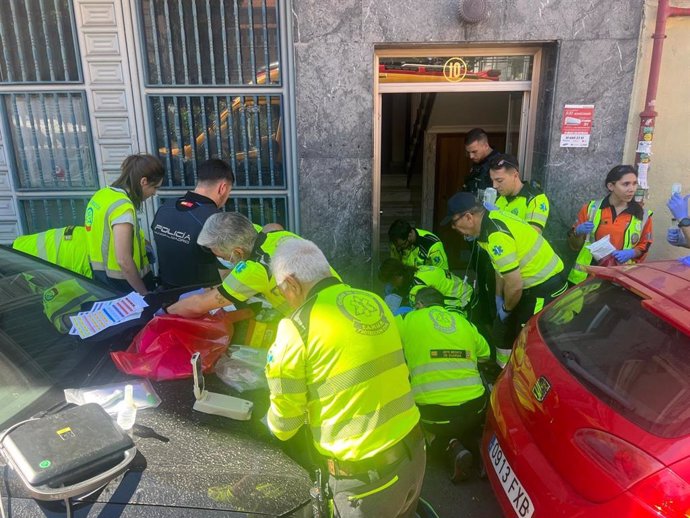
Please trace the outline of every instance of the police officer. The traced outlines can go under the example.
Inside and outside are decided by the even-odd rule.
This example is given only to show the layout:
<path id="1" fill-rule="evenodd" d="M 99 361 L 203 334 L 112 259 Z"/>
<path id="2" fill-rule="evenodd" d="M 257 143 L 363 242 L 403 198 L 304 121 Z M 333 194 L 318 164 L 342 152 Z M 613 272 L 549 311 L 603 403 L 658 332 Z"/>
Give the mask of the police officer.
<path id="1" fill-rule="evenodd" d="M 490 175 L 493 185 L 499 195 L 495 204 L 500 209 L 513 214 L 531 225 L 541 234 L 545 227 L 549 214 L 549 202 L 545 194 L 536 188 L 521 180 L 517 158 L 508 154 L 497 154 L 490 160 Z"/>
<path id="2" fill-rule="evenodd" d="M 493 330 L 493 338 L 496 349 L 496 362 L 504 367 L 509 358 L 513 343 L 522 326 L 547 303 L 567 289 L 567 282 L 562 273 L 564 267 L 562 262 L 545 239 L 530 225 L 511 214 L 498 210 L 487 211 L 470 193 L 457 193 L 448 200 L 448 212 L 441 224 L 451 223 L 453 229 L 464 235 L 475 237 L 479 246 L 486 250 L 501 282 L 497 283 L 496 294 L 501 298 Z"/>
<path id="3" fill-rule="evenodd" d="M 448 270 L 448 259 L 442 242 L 435 234 L 426 230 L 413 228 L 407 221 L 397 220 L 390 225 L 388 233 L 390 244 L 391 257 L 399 259 L 406 265 L 413 266 L 429 265 Z"/>
<path id="4" fill-rule="evenodd" d="M 457 482 L 469 477 L 473 454 L 478 455 L 478 445 L 487 405 L 487 394 L 478 370 L 477 362 L 490 359 L 490 351 L 487 341 L 478 333 L 477 329 L 460 314 L 444 309 L 444 296 L 434 288 L 426 287 L 418 291 L 415 310 L 396 318 L 400 331 L 406 360 L 411 374 L 411 384 L 416 403 L 420 410 L 423 428 L 434 438 L 429 451 L 438 455 L 448 451 L 453 462 L 452 481 Z"/>
<path id="5" fill-rule="evenodd" d="M 48 230 L 34 234 L 19 236 L 12 244 L 13 248 L 56 265 L 60 266 L 78 274 L 91 278 L 92 274 L 88 254 L 88 247 L 85 228 L 81 226 L 70 226 Z"/>
<path id="6" fill-rule="evenodd" d="M 198 166 L 196 188 L 173 202 L 164 203 L 157 211 L 151 226 L 156 244 L 161 282 L 164 287 L 168 288 L 204 284 L 218 284 L 221 280 L 218 271 L 220 265 L 214 255 L 197 244 L 197 238 L 207 218 L 216 213 L 226 204 L 234 182 L 234 175 L 230 165 L 219 159 L 209 159 Z"/>
<path id="7" fill-rule="evenodd" d="M 447 270 L 427 265 L 416 267 L 405 265 L 398 259 L 389 258 L 384 260 L 379 269 L 379 278 L 382 282 L 390 284 L 396 293 L 403 298 L 402 304 L 414 306 L 417 292 L 427 286 L 435 288 L 442 293 L 446 306 L 460 309 L 465 308 L 472 298 L 473 290 L 469 284 Z"/>
<path id="8" fill-rule="evenodd" d="M 305 425 L 311 432 L 315 448 L 323 458 L 323 464 L 329 475 L 328 485 L 333 496 L 336 517 L 414 517 L 425 470 L 424 442 L 419 425 L 419 415 L 410 386 L 399 334 L 392 315 L 380 298 L 372 293 L 349 287 L 333 276 L 323 253 L 312 242 L 286 238 L 277 248 L 272 259 L 271 268 L 279 289 L 294 310 L 291 317 L 280 322 L 275 342 L 269 351 L 266 368 L 271 402 L 267 417 L 269 429 L 279 440 L 289 440 Z"/>
<path id="9" fill-rule="evenodd" d="M 242 303 L 254 295 L 260 295 L 277 310 L 284 314 L 289 314 L 289 307 L 277 287 L 275 280 L 269 269 L 271 259 L 279 242 L 287 237 L 299 237 L 288 231 L 259 232 L 246 217 L 238 213 L 223 212 L 210 216 L 206 221 L 197 240 L 198 245 L 209 248 L 217 257 L 227 261 L 230 271 L 220 286 L 209 290 L 201 294 L 190 296 L 168 307 L 167 312 L 193 318 L 201 316 L 211 310 L 226 306 L 232 303 Z"/>
<path id="10" fill-rule="evenodd" d="M 489 162 L 499 153 L 489 145 L 488 136 L 484 130 L 480 128 L 474 128 L 467 133 L 465 137 L 465 150 L 468 157 L 472 163 L 468 176 L 463 186 L 463 191 L 474 193 L 475 195 L 489 187 L 491 187 L 492 183 L 489 173 Z"/>

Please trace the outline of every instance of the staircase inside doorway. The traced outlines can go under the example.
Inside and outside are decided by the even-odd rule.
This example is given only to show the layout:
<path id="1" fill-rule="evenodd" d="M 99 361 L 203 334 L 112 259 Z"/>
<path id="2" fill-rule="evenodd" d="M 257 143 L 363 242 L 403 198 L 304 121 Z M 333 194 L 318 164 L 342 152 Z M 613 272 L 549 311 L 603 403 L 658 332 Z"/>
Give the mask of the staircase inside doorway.
<path id="1" fill-rule="evenodd" d="M 419 225 L 421 221 L 421 206 L 422 174 L 411 174 L 408 188 L 408 178 L 406 174 L 382 174 L 381 183 L 380 247 L 379 262 L 389 256 L 389 247 L 388 230 L 391 224 L 397 219 L 408 221 L 413 227 Z"/>

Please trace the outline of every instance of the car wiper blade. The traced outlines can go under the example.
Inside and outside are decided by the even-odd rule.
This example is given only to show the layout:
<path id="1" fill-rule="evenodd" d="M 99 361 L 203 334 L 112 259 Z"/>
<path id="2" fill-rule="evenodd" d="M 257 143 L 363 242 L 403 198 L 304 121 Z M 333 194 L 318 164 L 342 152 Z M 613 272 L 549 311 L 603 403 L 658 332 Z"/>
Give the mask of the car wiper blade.
<path id="1" fill-rule="evenodd" d="M 582 367 L 576 355 L 571 351 L 562 351 L 562 356 L 564 359 L 567 367 L 603 392 L 609 397 L 624 407 L 627 411 L 632 411 L 636 408 L 628 399 L 615 392 L 613 389 L 595 377 Z"/>

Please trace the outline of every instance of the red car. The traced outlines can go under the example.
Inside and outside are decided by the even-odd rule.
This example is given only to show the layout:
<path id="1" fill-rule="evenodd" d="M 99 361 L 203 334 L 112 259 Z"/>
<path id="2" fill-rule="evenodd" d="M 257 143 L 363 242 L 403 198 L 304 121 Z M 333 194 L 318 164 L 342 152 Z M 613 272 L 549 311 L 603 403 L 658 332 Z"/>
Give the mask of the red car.
<path id="1" fill-rule="evenodd" d="M 490 482 L 506 517 L 527 518 L 602 518 L 690 517 L 690 268 L 671 261 L 594 269 L 595 277 L 566 293 L 528 323 L 517 340 L 511 360 L 494 387 L 482 444 L 482 454 Z"/>

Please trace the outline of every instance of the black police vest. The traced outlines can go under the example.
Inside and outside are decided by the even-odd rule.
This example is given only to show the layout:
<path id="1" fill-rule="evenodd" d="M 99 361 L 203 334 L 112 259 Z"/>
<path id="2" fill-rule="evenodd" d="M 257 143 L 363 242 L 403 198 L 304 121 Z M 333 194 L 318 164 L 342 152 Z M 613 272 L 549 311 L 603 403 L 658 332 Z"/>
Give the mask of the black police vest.
<path id="1" fill-rule="evenodd" d="M 158 209 L 151 226 L 156 244 L 159 269 L 159 275 L 164 286 L 175 287 L 217 283 L 221 282 L 218 272 L 219 263 L 213 254 L 197 245 L 197 238 L 206 220 L 219 211 L 212 201 L 205 203 L 182 197 L 174 202 L 168 201 Z"/>

